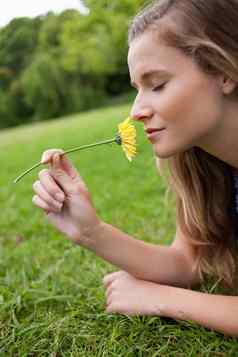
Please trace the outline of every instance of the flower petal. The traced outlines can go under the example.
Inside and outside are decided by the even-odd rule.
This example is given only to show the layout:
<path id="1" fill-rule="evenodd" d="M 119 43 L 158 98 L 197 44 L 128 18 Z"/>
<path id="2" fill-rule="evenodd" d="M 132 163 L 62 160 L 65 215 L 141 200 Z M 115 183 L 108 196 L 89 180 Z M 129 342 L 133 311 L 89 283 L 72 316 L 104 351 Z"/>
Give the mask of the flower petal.
<path id="1" fill-rule="evenodd" d="M 134 126 L 130 123 L 131 119 L 129 116 L 124 122 L 120 123 L 118 127 L 119 129 L 119 136 L 120 134 L 122 148 L 126 155 L 126 156 L 130 162 L 132 159 L 136 154 L 136 130 Z"/>

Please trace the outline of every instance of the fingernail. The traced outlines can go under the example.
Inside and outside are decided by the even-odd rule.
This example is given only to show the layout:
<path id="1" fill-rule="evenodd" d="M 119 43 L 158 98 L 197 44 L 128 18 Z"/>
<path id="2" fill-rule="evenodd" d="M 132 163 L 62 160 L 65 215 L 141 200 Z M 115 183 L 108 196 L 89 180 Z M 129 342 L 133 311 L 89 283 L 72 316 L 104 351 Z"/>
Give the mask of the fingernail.
<path id="1" fill-rule="evenodd" d="M 62 202 L 64 201 L 64 195 L 61 193 L 57 193 L 56 196 L 57 200 L 58 200 Z"/>

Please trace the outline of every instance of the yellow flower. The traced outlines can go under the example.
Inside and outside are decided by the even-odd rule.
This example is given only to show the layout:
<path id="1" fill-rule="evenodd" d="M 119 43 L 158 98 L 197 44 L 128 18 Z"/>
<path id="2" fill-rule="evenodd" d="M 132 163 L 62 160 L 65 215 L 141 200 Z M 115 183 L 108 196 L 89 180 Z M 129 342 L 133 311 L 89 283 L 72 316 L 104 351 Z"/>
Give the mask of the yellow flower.
<path id="1" fill-rule="evenodd" d="M 106 140 L 99 142 L 91 144 L 85 145 L 68 150 L 61 154 L 60 153 L 61 156 L 67 154 L 80 150 L 91 148 L 96 146 L 101 145 L 107 144 L 115 142 L 120 145 L 122 146 L 122 148 L 126 155 L 126 156 L 130 162 L 132 159 L 136 154 L 136 131 L 135 127 L 131 124 L 130 123 L 131 118 L 129 117 L 121 123 L 118 127 L 118 134 L 112 139 Z M 14 183 L 16 183 L 23 178 L 23 177 L 34 169 L 38 167 L 43 164 L 39 162 L 27 170 L 17 177 L 14 181 Z"/>
<path id="2" fill-rule="evenodd" d="M 119 127 L 119 132 L 117 138 L 117 142 L 122 145 L 122 148 L 126 155 L 129 161 L 132 161 L 132 159 L 136 154 L 136 130 L 134 126 L 130 123 L 131 118 L 129 116 L 125 121 L 119 124 L 118 129 Z"/>

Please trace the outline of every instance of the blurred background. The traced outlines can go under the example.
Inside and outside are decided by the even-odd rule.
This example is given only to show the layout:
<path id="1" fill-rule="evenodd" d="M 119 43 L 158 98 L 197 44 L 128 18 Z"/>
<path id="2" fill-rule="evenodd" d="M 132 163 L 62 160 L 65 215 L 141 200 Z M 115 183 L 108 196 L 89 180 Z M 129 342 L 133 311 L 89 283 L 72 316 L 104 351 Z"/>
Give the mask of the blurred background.
<path id="1" fill-rule="evenodd" d="M 142 0 L 45 0 L 38 2 L 30 2 L 26 0 L 17 3 L 13 0 L 8 0 L 1 11 L 0 16 L 0 129 L 16 126 L 26 123 L 44 120 L 103 106 L 114 101 L 130 102 L 133 96 L 130 86 L 127 64 L 127 33 L 130 20 L 146 2 Z"/>

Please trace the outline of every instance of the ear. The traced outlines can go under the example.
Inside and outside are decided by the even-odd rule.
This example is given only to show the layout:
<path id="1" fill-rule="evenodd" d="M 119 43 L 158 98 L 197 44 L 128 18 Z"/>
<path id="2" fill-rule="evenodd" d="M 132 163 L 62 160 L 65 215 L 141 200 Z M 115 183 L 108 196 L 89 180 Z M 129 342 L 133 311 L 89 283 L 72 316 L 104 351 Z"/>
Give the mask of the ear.
<path id="1" fill-rule="evenodd" d="M 228 95 L 232 93 L 237 86 L 238 83 L 232 79 L 231 78 L 223 77 L 222 82 L 222 88 L 223 94 Z"/>

